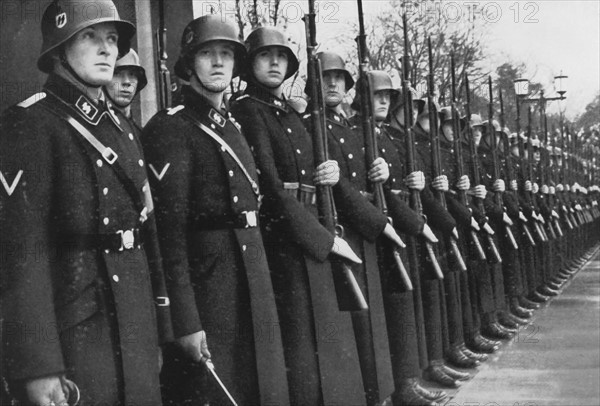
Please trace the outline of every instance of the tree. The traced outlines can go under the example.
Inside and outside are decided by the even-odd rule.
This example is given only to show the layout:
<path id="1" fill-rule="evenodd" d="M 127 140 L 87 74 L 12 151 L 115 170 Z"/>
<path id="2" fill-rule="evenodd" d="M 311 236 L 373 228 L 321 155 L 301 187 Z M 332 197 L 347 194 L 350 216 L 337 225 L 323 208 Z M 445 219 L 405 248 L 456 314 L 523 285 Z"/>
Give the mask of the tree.
<path id="1" fill-rule="evenodd" d="M 576 128 L 582 128 L 587 130 L 591 127 L 600 123 L 600 93 L 598 93 L 592 102 L 587 105 L 584 113 L 577 117 L 576 122 Z"/>

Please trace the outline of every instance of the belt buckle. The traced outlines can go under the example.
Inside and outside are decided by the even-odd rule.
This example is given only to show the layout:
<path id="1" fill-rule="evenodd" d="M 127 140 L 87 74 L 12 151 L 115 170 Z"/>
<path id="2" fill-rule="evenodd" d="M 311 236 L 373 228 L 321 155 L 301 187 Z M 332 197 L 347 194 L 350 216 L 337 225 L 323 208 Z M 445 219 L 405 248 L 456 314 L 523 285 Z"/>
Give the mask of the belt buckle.
<path id="1" fill-rule="evenodd" d="M 103 158 L 111 165 L 118 159 L 118 155 L 109 147 L 107 147 L 102 153 Z"/>
<path id="2" fill-rule="evenodd" d="M 121 241 L 121 245 L 119 249 L 119 251 L 123 251 L 124 249 L 129 250 L 133 249 L 134 248 L 134 244 L 135 238 L 133 229 L 128 229 L 130 230 L 119 230 L 115 233 L 120 235 Z"/>
<path id="3" fill-rule="evenodd" d="M 169 297 L 158 296 L 155 298 L 155 302 L 157 306 L 161 307 L 165 307 L 170 305 L 170 301 Z"/>
<path id="4" fill-rule="evenodd" d="M 257 227 L 258 224 L 256 211 L 243 211 L 242 214 L 244 214 L 246 222 L 245 228 L 250 228 Z"/>

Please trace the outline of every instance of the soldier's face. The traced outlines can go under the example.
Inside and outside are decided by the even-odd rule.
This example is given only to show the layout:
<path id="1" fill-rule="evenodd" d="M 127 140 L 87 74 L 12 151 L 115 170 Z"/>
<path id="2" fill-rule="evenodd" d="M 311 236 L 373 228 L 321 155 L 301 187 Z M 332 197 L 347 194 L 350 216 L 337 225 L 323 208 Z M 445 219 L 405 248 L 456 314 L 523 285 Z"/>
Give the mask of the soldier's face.
<path id="1" fill-rule="evenodd" d="M 441 129 L 443 134 L 447 140 L 452 141 L 454 140 L 454 130 L 452 125 L 452 121 L 447 121 L 442 124 L 442 125 Z"/>
<path id="2" fill-rule="evenodd" d="M 334 107 L 340 104 L 346 91 L 346 87 L 345 78 L 343 72 L 339 71 L 328 71 L 323 74 L 322 90 L 325 98 L 326 105 L 330 107 Z"/>
<path id="3" fill-rule="evenodd" d="M 288 66 L 288 55 L 284 48 L 276 46 L 271 46 L 260 51 L 253 59 L 252 64 L 253 74 L 259 83 L 269 88 L 278 88 L 284 81 Z"/>
<path id="4" fill-rule="evenodd" d="M 382 90 L 380 91 L 376 91 L 373 96 L 373 115 L 376 122 L 383 122 L 385 119 L 387 117 L 390 105 L 391 95 L 389 90 Z"/>
<path id="5" fill-rule="evenodd" d="M 476 146 L 479 146 L 482 136 L 482 131 L 480 126 L 476 126 L 472 128 L 472 134 L 475 141 Z"/>
<path id="6" fill-rule="evenodd" d="M 233 72 L 235 61 L 235 54 L 234 47 L 227 42 L 223 41 L 215 41 L 205 44 L 199 48 L 195 55 L 193 68 L 202 86 L 212 92 L 218 93 L 227 89 L 232 79 Z"/>
<path id="7" fill-rule="evenodd" d="M 115 71 L 112 81 L 106 88 L 108 94 L 117 106 L 121 107 L 125 107 L 131 104 L 136 94 L 138 83 L 138 77 L 132 69 L 126 68 L 120 68 Z"/>
<path id="8" fill-rule="evenodd" d="M 84 29 L 79 32 L 68 41 L 65 46 L 65 56 L 67 61 L 76 74 L 85 81 L 91 84 L 99 87 L 107 84 L 111 81 L 118 54 L 118 33 L 114 23 L 107 22 L 97 24 Z"/>

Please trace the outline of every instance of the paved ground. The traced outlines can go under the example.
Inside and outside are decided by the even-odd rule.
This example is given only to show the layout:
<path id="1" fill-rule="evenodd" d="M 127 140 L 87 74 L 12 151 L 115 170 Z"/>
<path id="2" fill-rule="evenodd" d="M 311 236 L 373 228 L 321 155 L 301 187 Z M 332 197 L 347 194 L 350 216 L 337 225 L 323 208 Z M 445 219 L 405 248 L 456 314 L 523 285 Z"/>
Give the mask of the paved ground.
<path id="1" fill-rule="evenodd" d="M 482 366 L 474 378 L 455 393 L 445 406 L 536 406 L 549 405 L 600 406 L 600 251 L 596 254 L 564 289 L 562 294 L 553 300 L 543 309 L 537 310 L 533 324 L 521 328 L 518 335 Z"/>

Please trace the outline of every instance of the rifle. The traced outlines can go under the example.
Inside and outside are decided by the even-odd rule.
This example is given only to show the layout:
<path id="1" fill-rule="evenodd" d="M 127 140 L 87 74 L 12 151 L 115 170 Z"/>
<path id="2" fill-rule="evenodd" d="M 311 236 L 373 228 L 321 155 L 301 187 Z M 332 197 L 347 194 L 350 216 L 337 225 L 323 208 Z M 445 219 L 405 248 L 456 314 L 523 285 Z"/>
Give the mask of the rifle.
<path id="1" fill-rule="evenodd" d="M 504 148 L 505 164 L 505 177 L 506 183 L 511 184 L 511 182 L 516 181 L 512 159 L 512 156 L 510 142 L 507 134 L 502 140 Z M 505 126 L 505 117 L 502 91 L 499 87 L 500 116 L 499 117 L 501 129 L 507 128 Z M 531 246 L 535 246 L 536 245 L 526 221 L 521 222 L 524 235 L 526 236 Z M 516 195 L 516 192 L 509 188 L 506 192 Z M 517 129 L 517 141 L 519 138 L 519 129 Z"/>
<path id="2" fill-rule="evenodd" d="M 548 143 L 547 132 L 547 118 L 545 112 L 545 105 L 542 100 L 540 103 L 540 130 L 541 132 L 539 154 L 540 152 L 540 160 L 538 164 L 539 180 L 541 189 L 545 185 L 547 188 L 550 180 L 548 175 L 549 169 L 548 154 L 547 147 Z M 547 228 L 552 240 L 557 239 L 557 236 L 552 225 L 552 220 L 550 217 L 547 221 Z M 543 100 L 544 94 L 542 89 L 540 98 Z M 548 206 L 550 206 L 550 199 L 548 196 L 547 201 Z M 544 193 L 541 193 L 542 199 L 544 198 Z M 541 212 L 539 216 L 542 216 Z"/>
<path id="3" fill-rule="evenodd" d="M 429 61 L 428 90 L 427 99 L 429 110 L 429 120 L 432 161 L 432 176 L 435 178 L 441 175 L 441 168 L 440 147 L 439 138 L 438 113 L 434 103 L 434 81 L 433 60 L 431 44 L 431 38 L 428 36 L 428 57 Z M 454 236 L 449 236 L 448 241 L 457 262 L 462 271 L 466 271 L 467 267 L 461 254 Z M 444 192 L 440 191 L 435 191 L 434 193 L 437 199 L 445 209 L 447 207 Z"/>
<path id="4" fill-rule="evenodd" d="M 550 174 L 550 180 L 555 183 L 556 183 L 559 168 L 557 168 L 558 164 L 558 160 L 556 157 L 556 147 L 557 139 L 554 126 L 551 135 L 551 148 L 549 160 L 551 164 L 549 168 Z M 558 220 L 557 218 L 552 216 L 551 219 L 557 232 L 560 237 L 564 236 Z M 558 196 L 549 193 L 549 202 L 551 202 L 551 207 L 555 207 L 558 200 Z"/>
<path id="5" fill-rule="evenodd" d="M 160 102 L 159 109 L 163 109 L 170 108 L 172 103 L 172 85 L 170 73 L 167 66 L 168 55 L 167 52 L 167 30 L 165 22 L 165 0 L 159 0 L 158 8 L 159 10 L 159 27 L 156 33 L 157 45 L 158 43 L 157 54 L 159 77 L 159 104 Z"/>
<path id="6" fill-rule="evenodd" d="M 532 111 L 531 107 L 528 107 L 528 119 L 527 134 L 528 142 L 527 146 L 528 158 L 528 177 L 532 182 L 534 179 L 533 171 L 534 161 L 533 155 L 532 134 Z M 540 238 L 543 242 L 547 242 L 548 238 L 542 226 L 541 215 L 537 214 L 538 206 L 537 208 L 537 203 L 533 194 L 533 191 L 529 192 L 529 193 L 533 209 L 533 216 L 536 220 L 535 224 L 536 230 Z"/>
<path id="7" fill-rule="evenodd" d="M 308 60 L 307 65 L 307 84 L 309 99 L 309 110 L 311 114 L 312 136 L 315 164 L 317 165 L 327 160 L 328 156 L 326 134 L 326 125 L 324 111 L 324 101 L 321 84 L 321 71 L 319 61 L 316 55 L 316 29 L 314 5 L 314 0 L 309 0 L 309 12 L 304 18 L 306 31 Z M 363 310 L 368 308 L 367 303 L 350 268 L 347 263 L 340 260 L 331 262 L 334 278 L 338 284 L 347 288 L 346 303 L 339 303 L 343 310 Z M 341 238 L 343 234 L 343 227 L 337 223 L 337 213 L 330 186 L 317 185 L 317 200 L 320 219 L 324 227 L 334 234 Z"/>
<path id="8" fill-rule="evenodd" d="M 460 126 L 460 117 L 457 104 L 456 79 L 455 72 L 455 65 L 454 52 L 451 55 L 451 97 L 452 121 L 454 137 L 453 143 L 455 159 L 457 170 L 457 177 L 460 178 L 465 175 L 462 147 L 462 141 L 460 135 L 461 131 Z M 478 236 L 476 232 L 470 226 L 468 234 L 470 237 L 471 243 L 477 254 L 480 260 L 487 260 L 486 256 Z M 465 190 L 458 190 L 457 193 L 459 200 L 464 206 L 468 206 L 467 194 Z"/>
<path id="9" fill-rule="evenodd" d="M 416 171 L 416 159 L 415 140 L 413 132 L 413 104 L 412 95 L 410 91 L 410 63 L 407 18 L 406 14 L 403 14 L 404 53 L 401 60 L 402 70 L 402 85 L 404 117 L 404 129 L 407 155 L 406 162 L 407 171 L 409 174 Z M 443 279 L 443 274 L 432 245 L 429 241 L 424 241 L 424 245 L 428 259 L 432 266 L 436 275 L 439 279 Z M 419 191 L 411 188 L 410 193 L 410 207 L 420 215 L 424 217 L 422 204 Z M 411 263 L 417 265 L 418 263 L 416 252 L 412 249 L 413 257 Z"/>
<path id="10" fill-rule="evenodd" d="M 479 164 L 477 152 L 477 148 L 470 123 L 471 116 L 470 103 L 470 90 L 468 76 L 469 75 L 465 74 L 466 100 L 466 104 L 465 108 L 467 116 L 467 136 L 469 143 L 469 150 L 471 161 L 471 168 L 473 181 L 477 185 L 481 185 L 481 179 L 479 169 Z M 483 231 L 487 242 L 488 256 L 488 260 L 495 263 L 501 263 L 502 261 L 499 253 L 491 234 L 487 231 Z M 485 216 L 485 210 L 482 199 L 478 198 L 474 198 L 474 200 L 478 210 Z M 493 254 L 490 259 L 489 254 Z"/>
<path id="11" fill-rule="evenodd" d="M 362 128 L 364 140 L 365 154 L 365 164 L 368 169 L 371 164 L 378 156 L 378 150 L 373 118 L 372 111 L 372 90 L 370 76 L 367 71 L 369 63 L 364 24 L 364 18 L 362 4 L 362 0 L 358 0 L 359 33 L 357 39 L 359 62 L 359 83 L 361 83 L 359 96 L 361 101 L 360 105 L 361 111 Z M 369 182 L 370 191 L 374 196 L 374 204 L 387 217 L 388 211 L 382 184 L 377 182 Z M 412 283 L 398 251 L 398 247 L 394 245 L 392 248 L 397 270 L 401 279 L 407 290 L 413 291 Z"/>
<path id="12" fill-rule="evenodd" d="M 493 123 L 494 108 L 493 107 L 493 89 L 491 76 L 488 76 L 488 90 L 489 94 L 488 113 L 488 127 L 487 129 L 492 142 L 491 148 L 491 152 L 493 171 L 493 182 L 500 179 L 500 169 L 498 161 L 497 149 L 498 145 L 496 137 L 496 132 Z M 510 226 L 508 224 L 504 224 L 504 231 L 514 250 L 519 249 Z M 502 194 L 504 192 L 494 192 L 494 199 L 496 204 L 501 207 L 504 214 L 506 210 L 504 206 Z"/>

